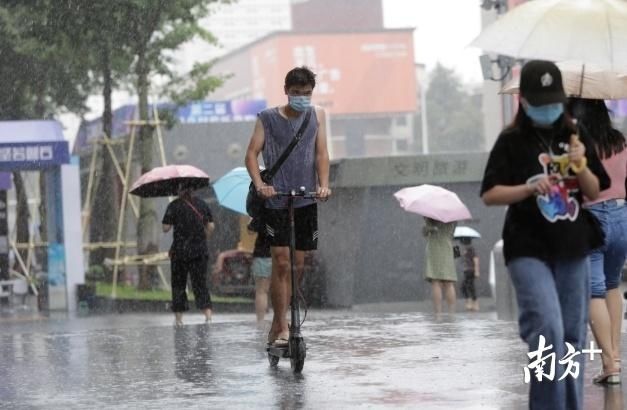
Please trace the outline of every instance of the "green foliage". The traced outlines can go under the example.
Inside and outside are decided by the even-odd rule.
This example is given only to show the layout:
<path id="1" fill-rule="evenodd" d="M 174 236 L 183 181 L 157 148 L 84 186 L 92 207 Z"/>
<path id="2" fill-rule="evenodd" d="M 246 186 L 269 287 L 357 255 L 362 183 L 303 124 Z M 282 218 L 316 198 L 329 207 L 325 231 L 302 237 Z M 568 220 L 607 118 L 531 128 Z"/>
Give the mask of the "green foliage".
<path id="1" fill-rule="evenodd" d="M 71 38 L 57 27 L 49 18 L 55 7 L 56 2 L 40 0 L 27 2 L 9 1 L 0 1 L 0 76 L 8 87 L 0 88 L 0 119 L 19 119 L 47 117 L 61 111 L 68 110 L 81 113 L 85 108 L 84 103 L 89 91 L 89 79 L 86 67 L 86 56 L 76 53 L 71 44 Z"/>
<path id="2" fill-rule="evenodd" d="M 107 276 L 105 268 L 101 265 L 90 265 L 85 275 L 87 283 L 94 283 L 105 280 Z"/>
<path id="3" fill-rule="evenodd" d="M 438 64 L 433 70 L 426 97 L 427 103 L 427 117 L 430 151 L 433 152 L 474 150 L 479 151 L 484 149 L 483 132 L 483 117 L 481 107 L 481 96 L 464 90 L 462 83 L 453 70 Z"/>
<path id="4" fill-rule="evenodd" d="M 168 86 L 168 94 L 173 102 L 179 105 L 183 105 L 189 101 L 202 100 L 210 93 L 221 86 L 231 75 L 215 76 L 211 75 L 210 71 L 213 65 L 212 61 L 205 63 L 195 63 L 191 71 L 186 75 L 174 77 Z"/>
<path id="5" fill-rule="evenodd" d="M 129 0 L 125 1 L 117 0 L 126 15 L 126 28 L 129 36 L 128 43 L 135 57 L 133 68 L 137 76 L 137 88 L 151 85 L 142 81 L 142 76 L 149 78 L 153 75 L 159 75 L 167 80 L 164 91 L 175 103 L 182 104 L 192 100 L 202 99 L 223 83 L 224 78 L 212 76 L 210 71 L 213 62 L 197 62 L 190 72 L 182 75 L 174 72 L 173 67 L 172 51 L 177 49 L 183 44 L 195 38 L 199 38 L 211 44 L 216 44 L 217 40 L 211 33 L 199 24 L 199 20 L 208 15 L 210 3 L 230 3 L 223 0 Z M 143 90 L 138 89 L 140 96 Z"/>

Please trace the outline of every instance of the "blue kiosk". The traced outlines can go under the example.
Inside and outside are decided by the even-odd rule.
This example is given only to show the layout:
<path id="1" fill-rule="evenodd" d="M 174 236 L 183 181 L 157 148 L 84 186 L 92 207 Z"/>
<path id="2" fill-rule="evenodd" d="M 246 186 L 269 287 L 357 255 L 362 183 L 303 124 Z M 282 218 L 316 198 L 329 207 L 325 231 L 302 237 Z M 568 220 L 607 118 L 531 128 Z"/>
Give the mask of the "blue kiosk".
<path id="1" fill-rule="evenodd" d="M 77 284 L 83 284 L 85 280 L 81 223 L 81 205 L 79 164 L 70 157 L 68 141 L 64 139 L 61 125 L 55 121 L 44 120 L 40 121 L 0 121 L 0 172 L 25 171 L 37 171 L 45 173 L 48 247 L 47 289 L 42 290 L 48 295 L 41 309 L 74 312 L 77 307 Z M 11 249 L 8 234 L 5 229 L 0 229 L 0 254 L 8 255 Z M 0 218 L 3 214 L 6 220 L 8 211 L 5 198 L 4 209 L 0 209 Z M 0 265 L 0 277 L 7 277 L 9 272 L 4 272 Z M 1 194 L 6 198 L 6 191 Z"/>

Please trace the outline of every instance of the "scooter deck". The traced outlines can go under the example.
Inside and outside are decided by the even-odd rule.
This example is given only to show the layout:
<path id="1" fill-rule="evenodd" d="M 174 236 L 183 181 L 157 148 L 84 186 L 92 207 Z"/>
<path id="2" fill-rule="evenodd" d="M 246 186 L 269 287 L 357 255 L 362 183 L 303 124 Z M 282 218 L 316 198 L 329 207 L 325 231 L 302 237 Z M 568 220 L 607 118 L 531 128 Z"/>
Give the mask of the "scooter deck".
<path id="1" fill-rule="evenodd" d="M 283 358 L 288 358 L 290 357 L 289 352 L 289 348 L 287 345 L 278 347 L 279 346 L 274 346 L 270 344 L 267 344 L 266 351 L 273 356 Z"/>

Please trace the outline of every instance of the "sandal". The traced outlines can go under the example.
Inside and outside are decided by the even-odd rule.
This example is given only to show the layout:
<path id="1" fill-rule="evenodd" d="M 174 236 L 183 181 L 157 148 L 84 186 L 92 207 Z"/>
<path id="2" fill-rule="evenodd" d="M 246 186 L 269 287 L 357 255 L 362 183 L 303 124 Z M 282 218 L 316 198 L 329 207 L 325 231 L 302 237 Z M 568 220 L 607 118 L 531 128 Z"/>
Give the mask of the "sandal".
<path id="1" fill-rule="evenodd" d="M 601 372 L 595 376 L 592 380 L 594 384 L 620 384 L 621 382 L 620 371 L 615 371 L 613 372 L 606 372 L 608 373 Z"/>
<path id="2" fill-rule="evenodd" d="M 276 338 L 271 344 L 276 347 L 286 347 L 289 343 L 288 339 L 281 337 Z"/>
<path id="3" fill-rule="evenodd" d="M 284 346 L 288 344 L 288 337 L 284 337 L 284 336 L 279 337 L 278 335 L 274 335 L 274 338 L 271 332 L 268 334 L 268 338 L 267 340 L 269 345 L 278 346 Z"/>

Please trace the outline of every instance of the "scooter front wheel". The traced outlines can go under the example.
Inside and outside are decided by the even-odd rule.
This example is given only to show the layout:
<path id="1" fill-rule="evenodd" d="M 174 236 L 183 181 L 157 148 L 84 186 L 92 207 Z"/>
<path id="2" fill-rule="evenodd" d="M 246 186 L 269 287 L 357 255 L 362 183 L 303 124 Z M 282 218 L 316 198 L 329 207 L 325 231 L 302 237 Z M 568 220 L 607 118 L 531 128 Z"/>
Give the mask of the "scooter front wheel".
<path id="1" fill-rule="evenodd" d="M 304 366 L 306 355 L 306 345 L 304 339 L 295 339 L 292 341 L 293 347 L 291 352 L 290 359 L 291 367 L 294 373 L 301 373 Z"/>

